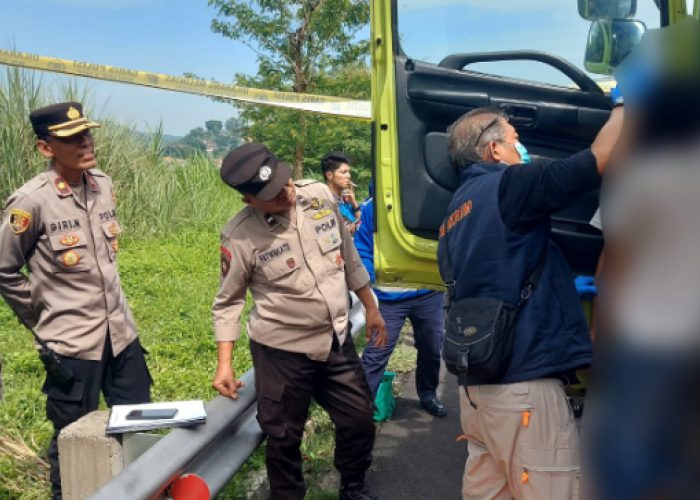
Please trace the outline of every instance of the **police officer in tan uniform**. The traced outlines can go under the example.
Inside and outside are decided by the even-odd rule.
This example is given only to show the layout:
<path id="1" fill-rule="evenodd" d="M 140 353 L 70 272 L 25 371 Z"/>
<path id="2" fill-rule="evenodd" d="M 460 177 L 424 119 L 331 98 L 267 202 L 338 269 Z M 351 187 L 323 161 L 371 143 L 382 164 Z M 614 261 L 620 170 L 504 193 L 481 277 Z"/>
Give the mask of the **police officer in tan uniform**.
<path id="1" fill-rule="evenodd" d="M 340 500 L 374 500 L 364 481 L 365 472 L 369 468 L 374 441 L 373 400 L 349 331 L 348 312 L 348 288 L 357 294 L 367 311 L 367 331 L 373 333 L 373 341 L 377 346 L 386 344 L 386 328 L 371 294 L 368 276 L 327 187 L 315 181 L 291 182 L 291 166 L 279 160 L 261 144 L 251 143 L 232 150 L 223 161 L 221 175 L 224 182 L 241 193 L 247 206 L 227 223 L 221 234 L 221 271 L 220 288 L 213 305 L 214 328 L 219 353 L 218 368 L 212 386 L 223 395 L 235 398 L 242 383 L 236 380 L 231 365 L 233 345 L 241 336 L 240 318 L 245 305 L 247 289 L 251 291 L 255 304 L 250 313 L 247 329 L 255 372 L 259 424 L 267 434 L 267 467 L 273 500 L 302 500 L 305 494 L 300 447 L 311 398 L 315 399 L 329 414 L 337 429 L 335 464 L 341 475 Z"/>
<path id="2" fill-rule="evenodd" d="M 51 161 L 48 169 L 17 190 L 8 200 L 0 229 L 0 294 L 24 324 L 35 331 L 43 356 L 47 347 L 61 361 L 64 371 L 53 371 L 49 362 L 43 392 L 47 394 L 46 413 L 55 430 L 49 449 L 53 499 L 61 499 L 57 438 L 61 429 L 97 409 L 101 390 L 109 405 L 144 403 L 150 401 L 151 380 L 133 318 L 122 289 L 117 267 L 118 239 L 121 229 L 116 214 L 113 187 L 110 178 L 97 169 L 91 129 L 100 126 L 84 117 L 80 103 L 68 102 L 45 107 L 31 113 L 30 119 L 38 139 L 37 146 L 40 153 Z M 26 264 L 31 279 L 21 271 Z"/>

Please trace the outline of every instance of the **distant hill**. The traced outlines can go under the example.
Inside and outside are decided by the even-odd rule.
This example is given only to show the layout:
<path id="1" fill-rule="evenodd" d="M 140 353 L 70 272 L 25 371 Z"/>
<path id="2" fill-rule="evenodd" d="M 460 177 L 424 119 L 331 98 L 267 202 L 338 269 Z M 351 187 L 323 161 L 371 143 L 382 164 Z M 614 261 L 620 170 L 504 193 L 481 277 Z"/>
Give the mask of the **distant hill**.
<path id="1" fill-rule="evenodd" d="M 163 134 L 162 141 L 164 143 L 171 143 L 176 142 L 182 139 L 182 136 L 178 136 Z M 151 141 L 152 133 L 146 132 L 136 131 L 136 134 L 146 141 Z"/>
<path id="2" fill-rule="evenodd" d="M 183 138 L 181 137 L 183 136 L 177 136 L 165 134 L 163 136 L 163 142 L 176 142 Z"/>

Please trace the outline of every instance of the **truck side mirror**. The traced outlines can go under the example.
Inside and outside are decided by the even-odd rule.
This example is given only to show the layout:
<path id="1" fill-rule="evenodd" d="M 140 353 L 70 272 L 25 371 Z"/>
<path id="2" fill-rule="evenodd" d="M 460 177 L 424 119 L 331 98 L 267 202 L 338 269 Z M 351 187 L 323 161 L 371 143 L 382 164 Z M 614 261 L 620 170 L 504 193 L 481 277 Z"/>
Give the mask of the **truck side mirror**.
<path id="1" fill-rule="evenodd" d="M 594 21 L 604 19 L 632 19 L 636 15 L 637 9 L 637 0 L 578 0 L 578 7 L 579 15 L 584 19 Z"/>
<path id="2" fill-rule="evenodd" d="M 606 75 L 610 75 L 639 42 L 646 31 L 646 27 L 643 22 L 635 20 L 612 20 L 606 19 L 593 22 L 589 31 L 584 62 L 585 69 L 590 73 Z"/>

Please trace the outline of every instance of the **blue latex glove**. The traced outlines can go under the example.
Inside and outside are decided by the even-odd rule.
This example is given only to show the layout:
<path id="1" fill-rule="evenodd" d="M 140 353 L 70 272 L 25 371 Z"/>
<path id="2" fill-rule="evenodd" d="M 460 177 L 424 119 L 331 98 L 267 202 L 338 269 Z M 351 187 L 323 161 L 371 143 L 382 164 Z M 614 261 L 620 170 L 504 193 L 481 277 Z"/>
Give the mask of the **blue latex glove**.
<path id="1" fill-rule="evenodd" d="M 578 276 L 574 281 L 578 292 L 581 299 L 588 300 L 592 299 L 593 297 L 597 295 L 597 289 L 594 284 L 594 277 L 586 276 Z"/>
<path id="2" fill-rule="evenodd" d="M 659 78 L 658 62 L 651 56 L 642 56 L 642 50 L 635 49 L 620 65 L 613 73 L 617 83 L 616 88 L 611 90 L 611 95 L 613 104 L 624 95 L 624 99 L 629 103 L 639 105 L 647 100 L 649 96 L 655 91 Z"/>
<path id="3" fill-rule="evenodd" d="M 622 93 L 619 85 L 616 85 L 611 91 L 611 97 L 613 104 L 613 105 L 624 104 Z"/>

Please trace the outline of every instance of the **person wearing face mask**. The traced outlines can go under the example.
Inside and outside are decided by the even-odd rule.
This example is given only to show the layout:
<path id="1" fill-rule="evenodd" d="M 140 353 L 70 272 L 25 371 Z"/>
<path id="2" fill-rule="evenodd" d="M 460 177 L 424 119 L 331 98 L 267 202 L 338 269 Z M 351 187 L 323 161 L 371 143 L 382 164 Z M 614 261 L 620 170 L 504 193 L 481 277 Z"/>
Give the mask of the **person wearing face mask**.
<path id="1" fill-rule="evenodd" d="M 579 471 L 578 432 L 564 390 L 565 384 L 575 381 L 575 372 L 588 366 L 591 361 L 591 341 L 584 313 L 565 256 L 550 239 L 552 214 L 562 209 L 578 194 L 599 188 L 612 148 L 620 133 L 623 115 L 621 108 L 616 108 L 590 148 L 565 159 L 532 161 L 506 115 L 489 108 L 480 108 L 463 115 L 449 129 L 448 152 L 451 163 L 460 176 L 461 182 L 449 207 L 450 216 L 440 230 L 439 255 L 447 255 L 454 279 L 453 294 L 455 303 L 468 298 L 491 298 L 515 305 L 520 302 L 526 280 L 537 283 L 528 300 L 524 301 L 512 330 L 510 357 L 504 357 L 498 375 L 487 383 L 473 377 L 460 377 L 460 403 L 462 427 L 467 438 L 469 454 L 463 480 L 463 500 L 547 499 L 556 500 L 576 498 Z M 444 280 L 446 275 L 445 259 L 439 258 L 440 270 Z"/>

